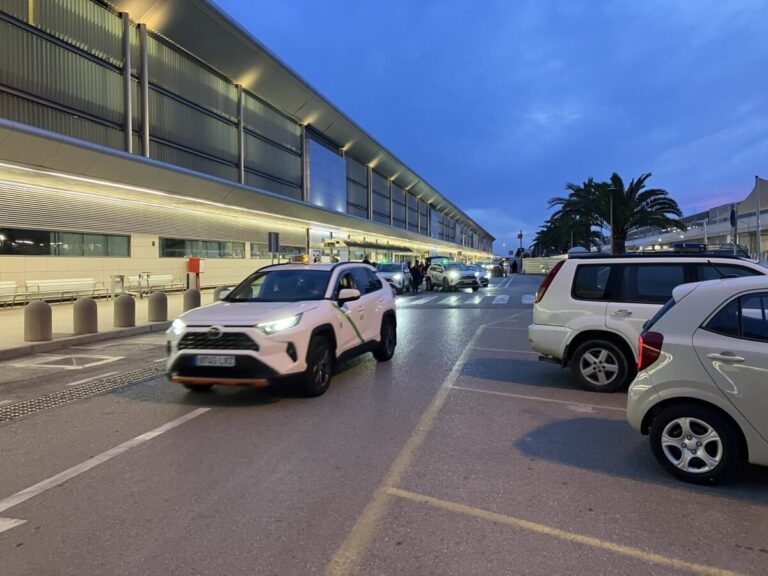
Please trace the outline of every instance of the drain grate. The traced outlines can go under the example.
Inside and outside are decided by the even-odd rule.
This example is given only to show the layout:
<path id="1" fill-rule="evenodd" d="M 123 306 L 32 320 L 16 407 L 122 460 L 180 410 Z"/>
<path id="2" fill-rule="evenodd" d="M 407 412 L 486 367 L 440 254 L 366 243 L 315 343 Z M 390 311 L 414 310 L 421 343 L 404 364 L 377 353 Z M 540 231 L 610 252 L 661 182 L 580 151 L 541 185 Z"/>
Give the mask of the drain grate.
<path id="1" fill-rule="evenodd" d="M 55 392 L 35 398 L 8 405 L 0 406 L 0 423 L 5 422 L 29 415 L 49 408 L 98 395 L 112 390 L 137 384 L 164 374 L 164 366 L 155 365 L 118 375 L 108 377 L 64 390 Z"/>

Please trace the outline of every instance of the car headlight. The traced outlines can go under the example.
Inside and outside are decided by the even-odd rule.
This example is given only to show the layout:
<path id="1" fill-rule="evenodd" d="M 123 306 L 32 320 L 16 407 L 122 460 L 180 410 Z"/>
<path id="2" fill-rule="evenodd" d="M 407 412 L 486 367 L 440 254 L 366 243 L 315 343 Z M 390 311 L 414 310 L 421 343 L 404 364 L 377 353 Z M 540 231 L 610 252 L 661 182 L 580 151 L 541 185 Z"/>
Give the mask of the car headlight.
<path id="1" fill-rule="evenodd" d="M 178 336 L 182 334 L 185 330 L 186 326 L 185 322 L 180 319 L 175 319 L 168 330 L 168 333 L 174 336 Z"/>
<path id="2" fill-rule="evenodd" d="M 269 335 L 292 328 L 298 324 L 301 318 L 301 314 L 297 314 L 292 316 L 273 321 L 263 322 L 256 325 L 257 329 L 261 330 L 264 334 Z"/>
<path id="3" fill-rule="evenodd" d="M 448 277 L 452 279 L 456 279 L 459 277 L 459 273 L 456 271 L 452 271 L 448 273 Z"/>
<path id="4" fill-rule="evenodd" d="M 475 272 L 474 274 L 476 278 L 479 278 L 480 277 L 480 273 L 479 272 Z"/>
<path id="5" fill-rule="evenodd" d="M 401 273 L 397 273 L 393 275 L 393 279 L 398 282 L 402 280 L 403 279 L 403 275 Z"/>

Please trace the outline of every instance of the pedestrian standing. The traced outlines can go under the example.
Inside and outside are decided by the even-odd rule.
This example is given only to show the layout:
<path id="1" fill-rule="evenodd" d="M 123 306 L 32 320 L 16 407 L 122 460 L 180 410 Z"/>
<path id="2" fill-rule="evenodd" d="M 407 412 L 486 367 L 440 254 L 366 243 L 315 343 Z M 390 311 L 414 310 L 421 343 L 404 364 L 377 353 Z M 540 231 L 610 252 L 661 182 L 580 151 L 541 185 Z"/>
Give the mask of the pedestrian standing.
<path id="1" fill-rule="evenodd" d="M 417 261 L 411 269 L 412 283 L 412 293 L 418 293 L 418 290 L 423 280 L 421 268 L 418 261 Z"/>

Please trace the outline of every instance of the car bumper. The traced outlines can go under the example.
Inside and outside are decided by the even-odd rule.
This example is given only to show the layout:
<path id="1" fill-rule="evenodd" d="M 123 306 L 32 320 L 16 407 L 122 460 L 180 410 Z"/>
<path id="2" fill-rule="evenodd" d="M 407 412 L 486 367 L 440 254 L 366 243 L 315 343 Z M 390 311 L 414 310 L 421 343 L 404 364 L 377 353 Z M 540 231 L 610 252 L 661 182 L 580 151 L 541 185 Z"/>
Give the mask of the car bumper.
<path id="1" fill-rule="evenodd" d="M 528 328 L 528 340 L 530 345 L 533 350 L 545 356 L 561 360 L 564 354 L 565 346 L 570 334 L 570 329 L 564 327 L 535 324 L 531 324 Z"/>
<path id="2" fill-rule="evenodd" d="M 648 430 L 643 430 L 643 423 L 647 414 L 660 400 L 659 394 L 652 384 L 646 372 L 640 372 L 630 386 L 628 391 L 627 404 L 627 419 L 630 425 L 637 431 L 647 434 Z"/>
<path id="3" fill-rule="evenodd" d="M 471 280 L 469 279 L 460 279 L 453 281 L 449 281 L 452 288 L 457 288 L 476 287 L 480 286 L 479 280 L 475 278 Z"/>
<path id="4" fill-rule="evenodd" d="M 236 332 L 239 336 L 238 347 L 216 347 L 216 341 L 209 342 L 201 338 L 209 329 L 195 327 L 169 342 L 169 357 L 166 367 L 167 376 L 173 383 L 264 386 L 281 377 L 299 374 L 306 370 L 306 347 L 302 345 L 299 332 L 289 330 L 278 335 L 266 336 L 252 328 L 245 329 L 233 327 L 222 331 L 222 339 Z M 197 366 L 197 356 L 228 356 L 234 358 L 234 366 Z M 189 347 L 189 340 L 185 340 L 185 335 L 194 334 L 193 347 Z"/>

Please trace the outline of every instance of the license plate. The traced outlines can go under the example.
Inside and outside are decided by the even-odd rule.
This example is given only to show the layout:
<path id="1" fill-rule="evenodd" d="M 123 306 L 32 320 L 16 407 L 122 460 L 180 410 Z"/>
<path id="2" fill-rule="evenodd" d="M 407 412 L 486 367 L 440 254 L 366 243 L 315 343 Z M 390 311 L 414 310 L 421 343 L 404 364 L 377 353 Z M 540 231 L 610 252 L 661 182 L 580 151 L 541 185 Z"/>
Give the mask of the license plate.
<path id="1" fill-rule="evenodd" d="M 236 364 L 235 356 L 215 355 L 198 355 L 195 362 L 196 366 L 219 367 L 234 367 Z"/>

